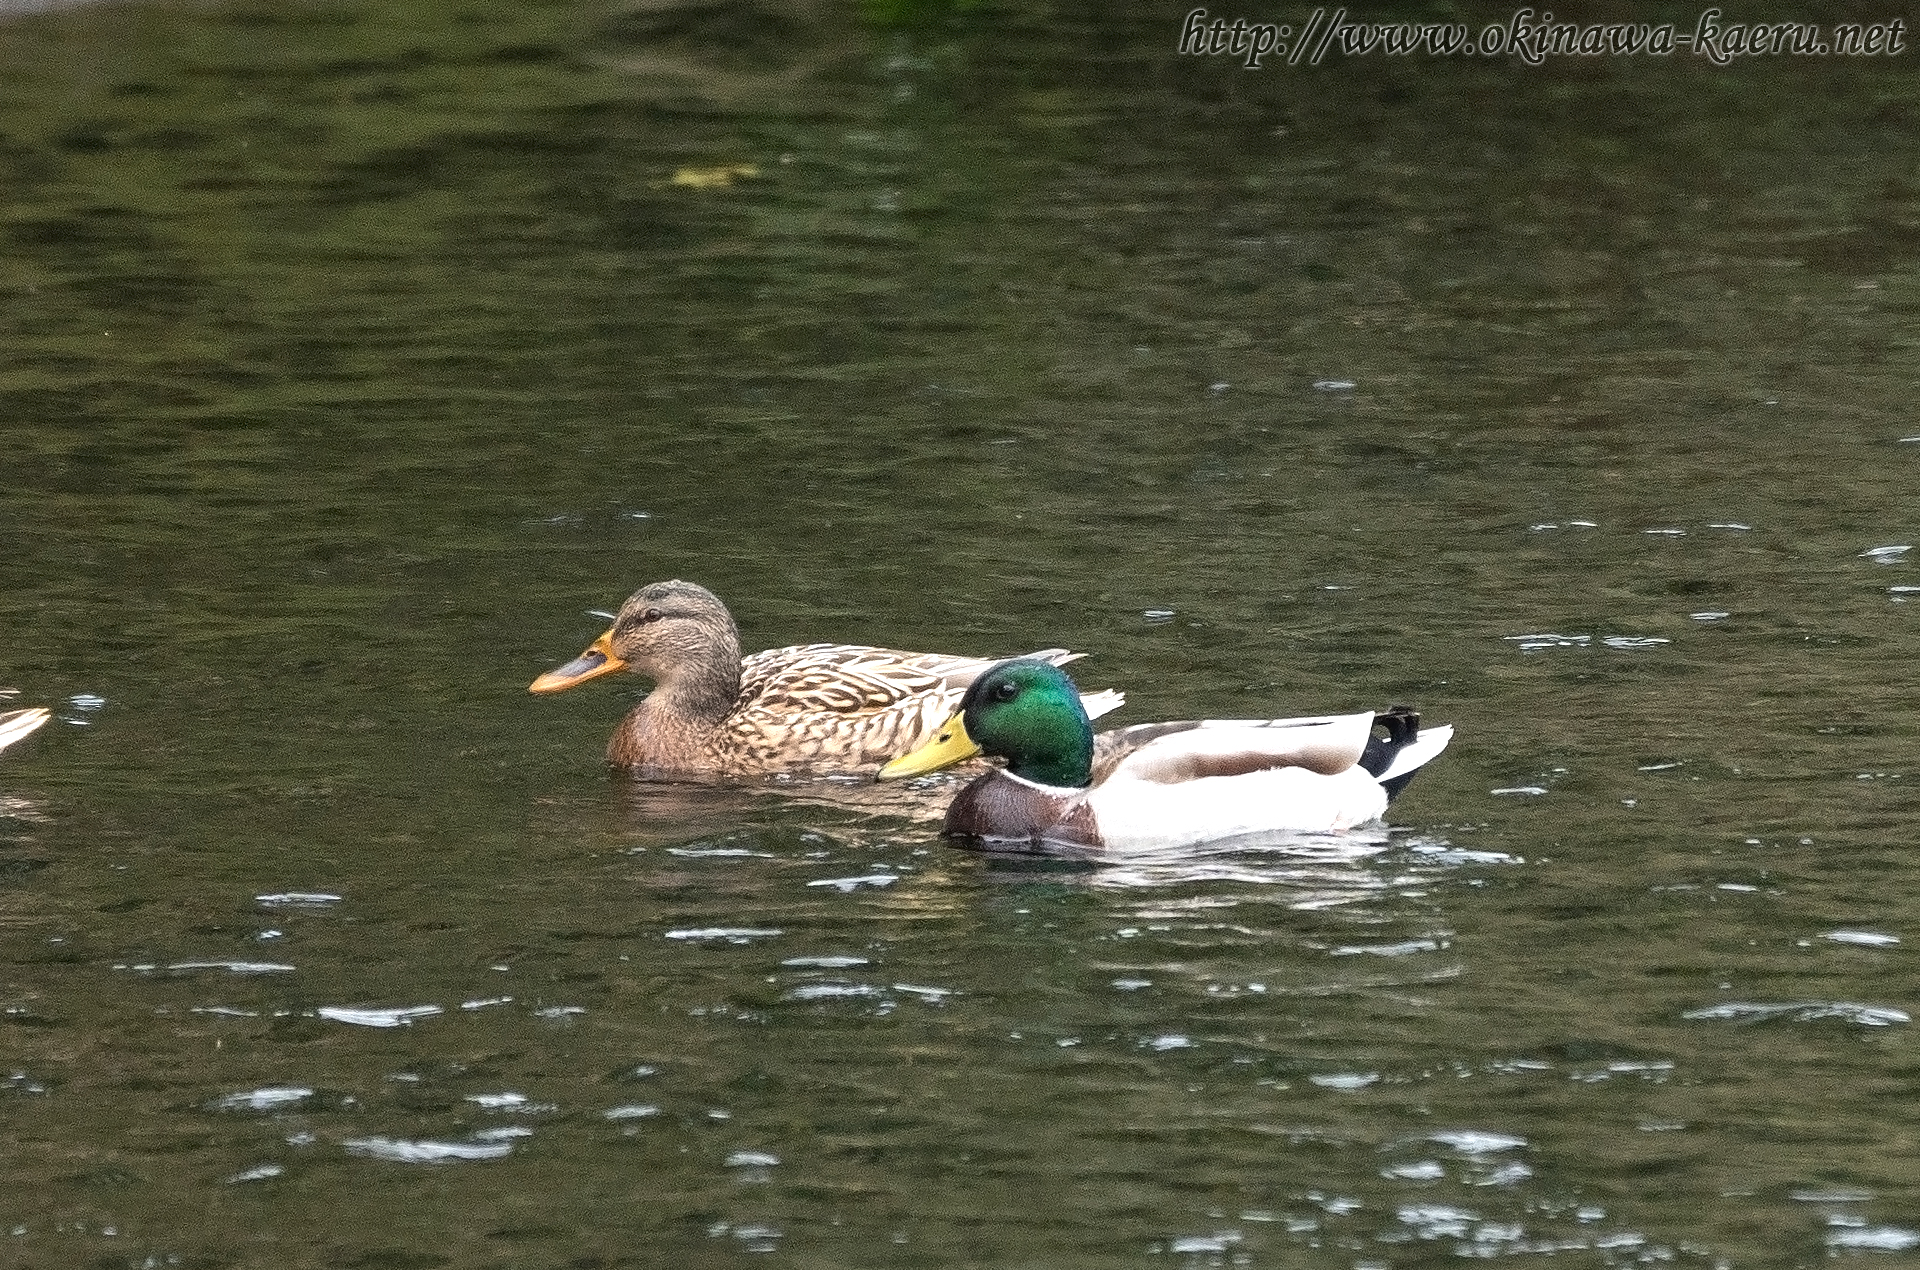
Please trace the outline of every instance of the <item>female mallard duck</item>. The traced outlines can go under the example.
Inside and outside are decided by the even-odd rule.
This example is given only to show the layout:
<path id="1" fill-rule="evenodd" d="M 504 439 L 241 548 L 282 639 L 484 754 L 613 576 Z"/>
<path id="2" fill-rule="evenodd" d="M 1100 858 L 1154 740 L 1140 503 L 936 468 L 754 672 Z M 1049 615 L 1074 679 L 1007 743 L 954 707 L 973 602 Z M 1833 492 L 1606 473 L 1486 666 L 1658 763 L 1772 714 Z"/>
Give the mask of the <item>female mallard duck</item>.
<path id="1" fill-rule="evenodd" d="M 14 711 L 0 712 L 0 749 L 4 749 L 23 739 L 48 722 L 52 717 L 50 711 L 43 707 L 33 707 Z"/>
<path id="2" fill-rule="evenodd" d="M 699 585 L 675 580 L 645 586 L 625 601 L 613 625 L 574 660 L 537 678 L 529 687 L 535 693 L 559 692 L 606 674 L 626 669 L 653 678 L 657 688 L 625 718 L 608 745 L 608 763 L 654 775 L 748 777 L 788 772 L 869 774 L 888 757 L 915 748 L 933 737 L 971 682 L 997 661 L 849 645 L 818 644 L 769 650 L 741 660 L 737 627 L 721 600 Z M 1122 696 L 1103 691 L 1087 698 L 1086 710 L 1096 716 L 1120 706 Z M 1079 655 L 1052 648 L 1031 655 L 1045 664 L 1068 662 Z"/>
<path id="3" fill-rule="evenodd" d="M 887 764 L 878 775 L 888 779 L 932 771 L 980 752 L 1008 759 L 1008 767 L 981 776 L 958 793 L 946 815 L 945 832 L 994 842 L 1116 849 L 1174 847 L 1265 831 L 1311 832 L 1347 829 L 1378 818 L 1417 769 L 1445 749 L 1452 726 L 1419 729 L 1417 715 L 1405 709 L 1334 717 L 1248 721 L 1175 722 L 1140 725 L 1094 735 L 1071 680 L 1052 664 L 1015 659 L 994 667 L 971 683 L 956 714 L 932 743 Z M 1386 738 L 1374 737 L 1375 723 L 1385 726 Z"/>

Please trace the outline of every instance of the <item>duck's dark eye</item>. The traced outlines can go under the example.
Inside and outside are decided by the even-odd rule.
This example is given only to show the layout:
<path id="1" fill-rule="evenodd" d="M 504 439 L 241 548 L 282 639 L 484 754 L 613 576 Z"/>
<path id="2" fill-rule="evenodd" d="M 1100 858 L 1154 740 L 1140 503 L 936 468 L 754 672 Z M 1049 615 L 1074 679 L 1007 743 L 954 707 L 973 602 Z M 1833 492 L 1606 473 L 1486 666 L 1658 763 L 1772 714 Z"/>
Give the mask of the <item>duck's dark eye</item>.
<path id="1" fill-rule="evenodd" d="M 1011 682 L 1002 682 L 994 685 L 988 694 L 992 700 L 999 703 L 1011 702 L 1019 694 L 1019 689 L 1017 685 Z"/>
<path id="2" fill-rule="evenodd" d="M 618 625 L 624 630 L 632 630 L 661 620 L 667 615 L 657 607 L 650 607 L 640 612 L 623 615 Z"/>

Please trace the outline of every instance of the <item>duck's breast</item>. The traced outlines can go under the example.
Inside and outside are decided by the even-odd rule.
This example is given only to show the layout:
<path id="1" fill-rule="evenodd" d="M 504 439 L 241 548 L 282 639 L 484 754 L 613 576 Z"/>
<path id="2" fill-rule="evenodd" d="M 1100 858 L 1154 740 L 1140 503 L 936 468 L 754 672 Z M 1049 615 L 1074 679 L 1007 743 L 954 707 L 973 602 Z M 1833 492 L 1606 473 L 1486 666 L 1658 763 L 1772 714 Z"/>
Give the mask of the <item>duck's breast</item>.
<path id="1" fill-rule="evenodd" d="M 1099 828 L 1082 792 L 1041 785 L 996 770 L 981 777 L 964 788 L 949 807 L 945 823 L 945 833 L 994 841 L 1055 842 L 1087 846 L 1100 845 Z"/>

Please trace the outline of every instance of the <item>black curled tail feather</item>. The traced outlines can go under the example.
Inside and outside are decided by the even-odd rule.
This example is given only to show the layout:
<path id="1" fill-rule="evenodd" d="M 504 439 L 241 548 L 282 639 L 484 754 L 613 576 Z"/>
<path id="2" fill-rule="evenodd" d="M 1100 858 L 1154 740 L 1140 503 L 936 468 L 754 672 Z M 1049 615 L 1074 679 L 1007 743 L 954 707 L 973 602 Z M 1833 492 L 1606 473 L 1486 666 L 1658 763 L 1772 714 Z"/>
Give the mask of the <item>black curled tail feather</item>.
<path id="1" fill-rule="evenodd" d="M 1375 731 L 1369 740 L 1357 765 L 1377 778 L 1386 772 L 1401 749 L 1419 736 L 1419 713 L 1415 708 L 1393 705 L 1376 715 L 1373 724 Z M 1409 771 L 1381 784 L 1390 800 L 1396 797 L 1417 772 Z"/>

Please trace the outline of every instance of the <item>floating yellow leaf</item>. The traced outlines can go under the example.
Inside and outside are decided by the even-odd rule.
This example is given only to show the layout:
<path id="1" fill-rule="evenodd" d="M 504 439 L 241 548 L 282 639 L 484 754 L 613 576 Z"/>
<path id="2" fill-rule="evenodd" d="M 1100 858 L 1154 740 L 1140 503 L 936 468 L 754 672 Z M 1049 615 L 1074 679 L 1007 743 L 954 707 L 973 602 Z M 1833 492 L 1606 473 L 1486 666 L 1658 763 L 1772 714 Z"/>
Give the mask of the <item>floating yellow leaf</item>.
<path id="1" fill-rule="evenodd" d="M 695 189 L 712 189 L 729 187 L 739 180 L 757 178 L 760 174 L 759 168 L 751 163 L 707 168 L 681 168 L 674 173 L 668 184 Z"/>

